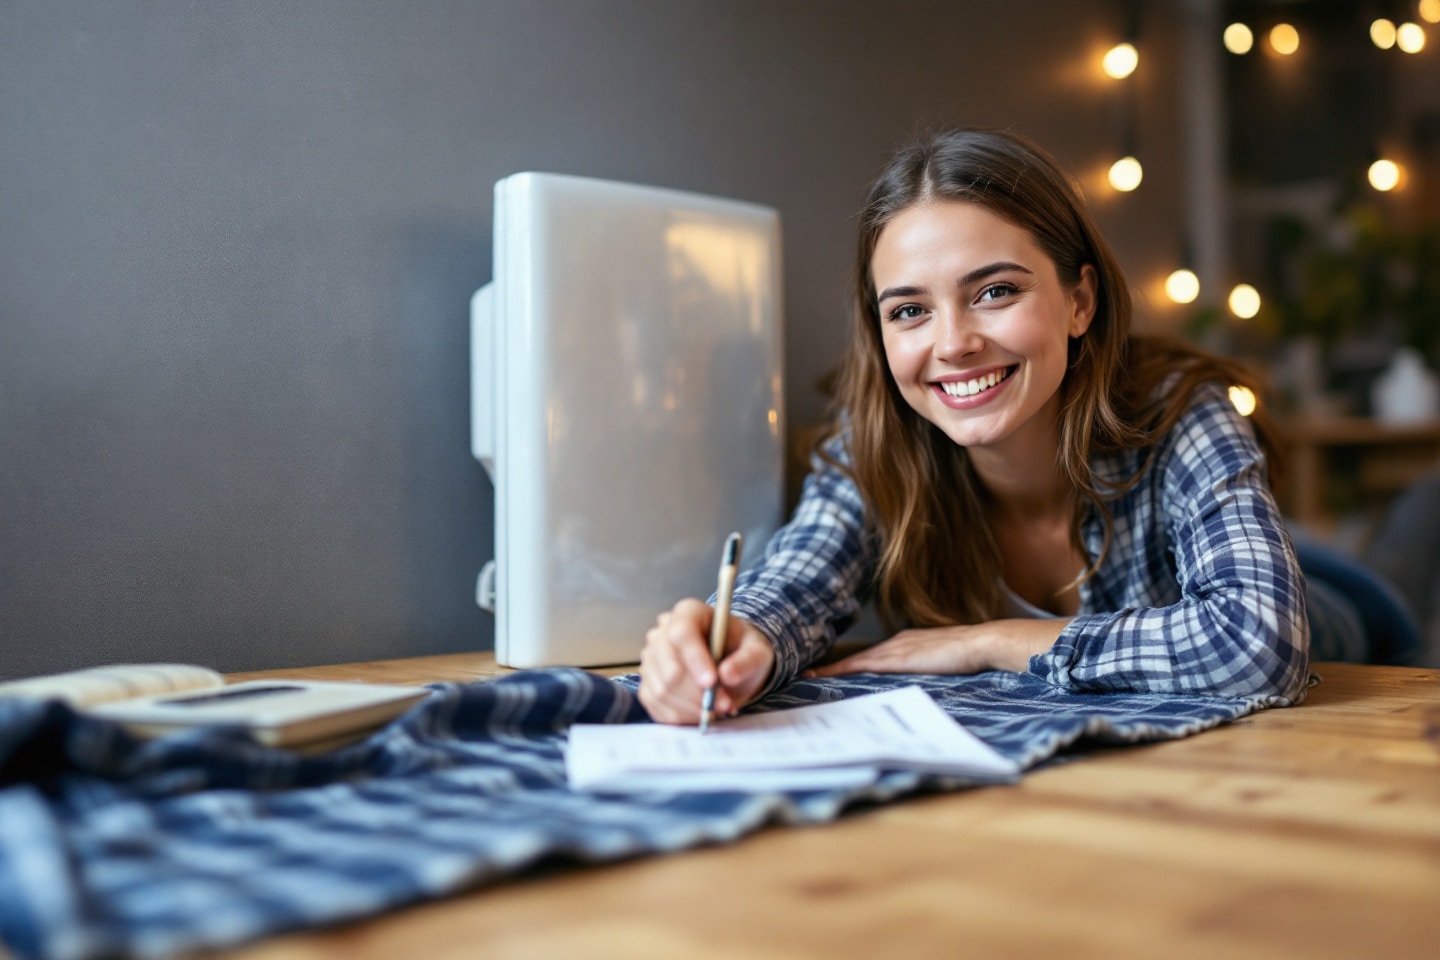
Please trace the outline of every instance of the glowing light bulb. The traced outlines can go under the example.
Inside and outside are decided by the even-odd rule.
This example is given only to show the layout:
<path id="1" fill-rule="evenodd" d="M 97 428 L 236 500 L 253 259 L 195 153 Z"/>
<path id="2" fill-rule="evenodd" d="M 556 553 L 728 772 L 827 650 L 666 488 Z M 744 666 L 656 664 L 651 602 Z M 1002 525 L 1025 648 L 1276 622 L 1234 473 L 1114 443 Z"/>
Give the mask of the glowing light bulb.
<path id="1" fill-rule="evenodd" d="M 1280 23 L 1273 27 L 1269 34 L 1270 44 L 1277 54 L 1287 56 L 1293 54 L 1298 50 L 1300 43 L 1300 37 L 1295 27 L 1287 23 Z"/>
<path id="2" fill-rule="evenodd" d="M 1398 186 L 1401 176 L 1401 169 L 1398 164 L 1391 160 L 1382 158 L 1371 164 L 1368 171 L 1368 178 L 1371 185 L 1377 190 L 1387 192 Z"/>
<path id="3" fill-rule="evenodd" d="M 1370 27 L 1370 37 L 1376 47 L 1383 50 L 1392 48 L 1396 42 L 1396 28 L 1394 23 L 1388 19 L 1380 18 L 1373 21 Z"/>
<path id="4" fill-rule="evenodd" d="M 1432 23 L 1440 23 L 1440 0 L 1420 0 L 1418 7 L 1418 12 L 1420 17 L 1427 22 Z"/>
<path id="5" fill-rule="evenodd" d="M 1240 55 L 1248 53 L 1253 47 L 1254 39 L 1253 34 L 1249 27 L 1242 23 L 1236 22 L 1227 26 L 1223 34 L 1223 43 L 1227 50 L 1233 54 Z M 1440 4 L 1440 0 L 1435 1 Z"/>
<path id="6" fill-rule="evenodd" d="M 1114 189 L 1123 192 L 1132 191 L 1138 187 L 1143 177 L 1143 170 L 1139 161 L 1132 156 L 1127 156 L 1118 160 L 1109 168 L 1108 177 L 1109 182 Z"/>
<path id="7" fill-rule="evenodd" d="M 1239 385 L 1232 385 L 1228 391 L 1228 397 L 1230 401 L 1240 415 L 1247 417 L 1253 414 L 1258 404 L 1257 398 L 1253 391 L 1246 387 Z"/>
<path id="8" fill-rule="evenodd" d="M 1193 302 L 1198 296 L 1200 288 L 1199 280 L 1195 273 L 1187 269 L 1182 268 L 1174 271 L 1166 278 L 1164 287 L 1167 296 L 1175 303 L 1186 304 Z"/>
<path id="9" fill-rule="evenodd" d="M 1237 317 L 1243 319 L 1253 318 L 1259 311 L 1261 304 L 1260 295 L 1254 287 L 1248 284 L 1238 284 L 1232 290 L 1228 299 L 1228 305 L 1232 313 Z"/>
<path id="10" fill-rule="evenodd" d="M 1132 44 L 1125 42 L 1112 47 L 1105 55 L 1102 62 L 1102 66 L 1106 74 L 1115 79 L 1122 79 L 1132 74 L 1138 65 L 1138 52 Z"/>
<path id="11" fill-rule="evenodd" d="M 1403 23 L 1397 29 L 1397 45 L 1403 52 L 1412 54 L 1420 52 L 1426 46 L 1426 37 L 1424 29 L 1420 25 L 1413 23 Z"/>

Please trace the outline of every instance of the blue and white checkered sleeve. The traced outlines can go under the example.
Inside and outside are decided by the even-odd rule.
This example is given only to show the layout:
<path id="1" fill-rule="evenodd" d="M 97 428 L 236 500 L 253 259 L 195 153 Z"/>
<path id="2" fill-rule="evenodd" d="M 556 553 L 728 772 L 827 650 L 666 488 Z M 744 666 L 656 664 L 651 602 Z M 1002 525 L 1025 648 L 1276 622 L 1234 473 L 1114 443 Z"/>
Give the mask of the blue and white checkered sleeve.
<path id="1" fill-rule="evenodd" d="M 1263 457 L 1250 427 L 1219 389 L 1207 389 L 1164 441 L 1154 469 L 1163 471 L 1160 514 L 1149 518 L 1152 524 L 1165 524 L 1181 598 L 1175 604 L 1076 617 L 1050 651 L 1031 660 L 1031 671 L 1073 690 L 1151 692 L 1275 698 L 1275 702 L 1299 702 L 1308 679 L 1309 628 L 1302 575 L 1267 482 Z"/>
<path id="2" fill-rule="evenodd" d="M 863 602 L 873 563 L 867 548 L 862 497 L 853 481 L 839 468 L 816 457 L 791 520 L 769 540 L 762 562 L 742 573 L 737 580 L 731 611 L 753 623 L 773 641 L 777 662 L 763 694 L 785 685 L 830 649 L 837 635 L 853 622 Z M 842 440 L 833 440 L 826 450 L 833 456 L 844 457 Z"/>

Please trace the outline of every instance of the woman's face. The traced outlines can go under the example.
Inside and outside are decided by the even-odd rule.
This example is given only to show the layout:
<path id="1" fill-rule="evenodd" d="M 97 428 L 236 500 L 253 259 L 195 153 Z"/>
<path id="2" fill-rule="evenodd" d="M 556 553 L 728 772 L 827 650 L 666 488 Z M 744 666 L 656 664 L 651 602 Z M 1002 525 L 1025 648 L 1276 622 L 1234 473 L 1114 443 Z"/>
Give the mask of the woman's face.
<path id="1" fill-rule="evenodd" d="M 908 405 L 963 447 L 998 447 L 1008 441 L 1052 437 L 1058 411 L 1058 391 L 1067 368 L 1068 340 L 1087 331 L 1095 307 L 1095 270 L 1087 265 L 1074 289 L 1061 284 L 1054 264 L 1026 231 L 975 203 L 942 200 L 914 204 L 892 219 L 878 237 L 871 264 L 884 348 L 891 373 Z"/>

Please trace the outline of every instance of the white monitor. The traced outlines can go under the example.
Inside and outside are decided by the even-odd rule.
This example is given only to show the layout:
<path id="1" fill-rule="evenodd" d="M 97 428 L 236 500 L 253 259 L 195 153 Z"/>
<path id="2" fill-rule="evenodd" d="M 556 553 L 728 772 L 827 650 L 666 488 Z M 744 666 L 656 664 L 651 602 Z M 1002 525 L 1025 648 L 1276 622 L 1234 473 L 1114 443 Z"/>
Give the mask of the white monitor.
<path id="1" fill-rule="evenodd" d="M 495 612 L 495 659 L 508 667 L 632 664 L 656 615 L 684 596 L 708 596 L 713 590 L 724 537 L 734 529 L 745 534 L 747 561 L 753 562 L 782 518 L 784 453 L 780 233 L 778 213 L 762 206 L 669 190 L 560 175 L 518 173 L 495 183 L 494 278 L 472 301 L 472 450 L 495 481 L 495 557 L 477 581 L 477 602 Z"/>

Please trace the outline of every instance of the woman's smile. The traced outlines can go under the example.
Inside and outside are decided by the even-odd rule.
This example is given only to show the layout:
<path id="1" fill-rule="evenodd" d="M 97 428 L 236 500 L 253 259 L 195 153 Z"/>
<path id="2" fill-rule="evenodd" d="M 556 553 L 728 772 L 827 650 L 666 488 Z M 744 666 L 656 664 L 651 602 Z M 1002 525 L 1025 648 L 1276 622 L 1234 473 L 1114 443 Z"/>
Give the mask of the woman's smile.
<path id="1" fill-rule="evenodd" d="M 1012 365 L 967 377 L 963 376 L 946 377 L 936 381 L 931 386 L 940 393 L 940 400 L 953 409 L 968 409 L 990 402 L 1001 392 L 1019 365 Z"/>

